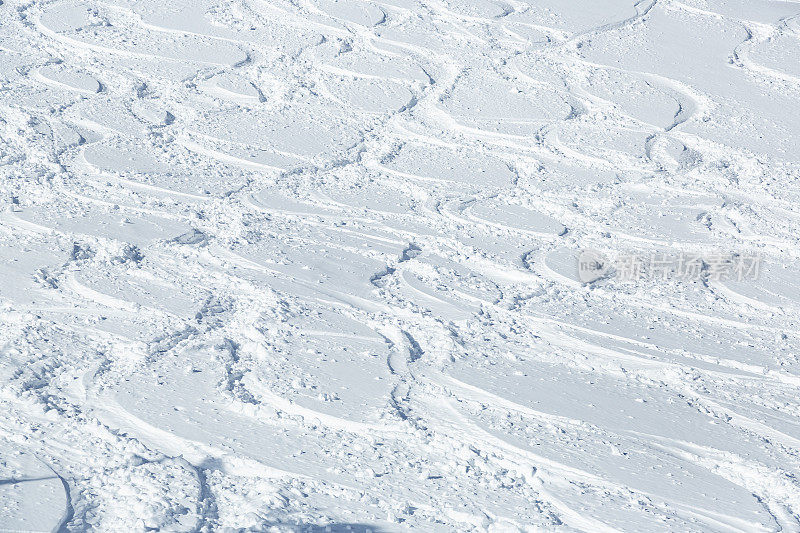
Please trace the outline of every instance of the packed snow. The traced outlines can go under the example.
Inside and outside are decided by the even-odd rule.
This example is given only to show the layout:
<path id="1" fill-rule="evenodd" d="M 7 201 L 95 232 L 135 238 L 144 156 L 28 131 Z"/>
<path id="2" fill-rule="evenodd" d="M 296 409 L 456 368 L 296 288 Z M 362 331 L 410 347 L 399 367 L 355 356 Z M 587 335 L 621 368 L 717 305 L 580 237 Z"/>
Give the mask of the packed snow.
<path id="1" fill-rule="evenodd" d="M 110 531 L 733 532 L 800 532 L 800 1 L 790 0 L 2 0 L 0 15 L 0 531 Z"/>

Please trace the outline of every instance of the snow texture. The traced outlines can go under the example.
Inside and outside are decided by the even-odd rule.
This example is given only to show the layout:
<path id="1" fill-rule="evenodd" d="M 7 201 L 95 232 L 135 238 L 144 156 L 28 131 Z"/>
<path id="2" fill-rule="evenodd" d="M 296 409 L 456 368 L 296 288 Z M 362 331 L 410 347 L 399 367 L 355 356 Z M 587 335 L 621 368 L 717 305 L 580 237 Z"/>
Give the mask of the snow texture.
<path id="1" fill-rule="evenodd" d="M 800 513 L 800 1 L 781 0 L 2 0 L 0 12 L 0 527 L 4 531 L 314 531 L 799 532 Z M 752 279 L 714 279 L 706 265 L 697 280 L 668 276 L 623 282 L 605 270 L 588 284 L 576 271 L 578 253 L 587 248 L 599 254 L 695 254 L 715 251 L 762 258 L 761 273 Z"/>

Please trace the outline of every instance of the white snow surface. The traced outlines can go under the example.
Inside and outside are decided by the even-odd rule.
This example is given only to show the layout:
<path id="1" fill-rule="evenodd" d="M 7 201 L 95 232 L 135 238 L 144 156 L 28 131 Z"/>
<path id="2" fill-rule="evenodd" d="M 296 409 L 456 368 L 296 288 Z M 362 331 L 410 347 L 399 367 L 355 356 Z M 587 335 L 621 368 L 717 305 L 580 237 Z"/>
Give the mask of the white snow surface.
<path id="1" fill-rule="evenodd" d="M 786 0 L 2 0 L 0 15 L 0 531 L 372 531 L 799 532 L 800 518 L 800 2 Z M 576 256 L 586 247 L 604 253 L 735 253 L 763 258 L 761 276 L 745 280 L 659 278 L 628 282 L 608 277 L 586 284 L 577 277 Z"/>

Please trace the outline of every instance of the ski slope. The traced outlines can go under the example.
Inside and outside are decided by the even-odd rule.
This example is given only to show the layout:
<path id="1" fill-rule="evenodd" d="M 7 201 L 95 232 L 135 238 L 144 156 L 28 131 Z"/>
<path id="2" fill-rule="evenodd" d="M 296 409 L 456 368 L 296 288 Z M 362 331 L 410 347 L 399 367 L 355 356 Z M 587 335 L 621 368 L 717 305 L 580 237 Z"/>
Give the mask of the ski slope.
<path id="1" fill-rule="evenodd" d="M 800 532 L 800 1 L 780 0 L 1 0 L 0 22 L 0 531 L 84 531 L 767 532 Z M 674 272 L 623 279 L 603 258 L 694 257 L 705 254 L 758 258 L 759 271 L 744 277 L 717 277 L 707 257 L 692 278 Z M 577 259 L 590 249 L 598 275 L 583 279 Z"/>

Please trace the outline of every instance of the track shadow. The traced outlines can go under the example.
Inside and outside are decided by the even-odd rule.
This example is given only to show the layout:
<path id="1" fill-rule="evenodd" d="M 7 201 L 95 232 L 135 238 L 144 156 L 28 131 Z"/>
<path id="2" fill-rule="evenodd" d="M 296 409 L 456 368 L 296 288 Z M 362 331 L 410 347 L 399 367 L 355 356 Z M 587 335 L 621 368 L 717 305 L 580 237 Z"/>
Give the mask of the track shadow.
<path id="1" fill-rule="evenodd" d="M 56 476 L 45 476 L 47 477 L 27 478 L 23 478 L 19 479 L 15 478 L 4 479 L 0 480 L 0 486 L 5 485 L 21 483 L 25 482 L 38 481 L 42 481 L 52 479 L 56 479 Z"/>

